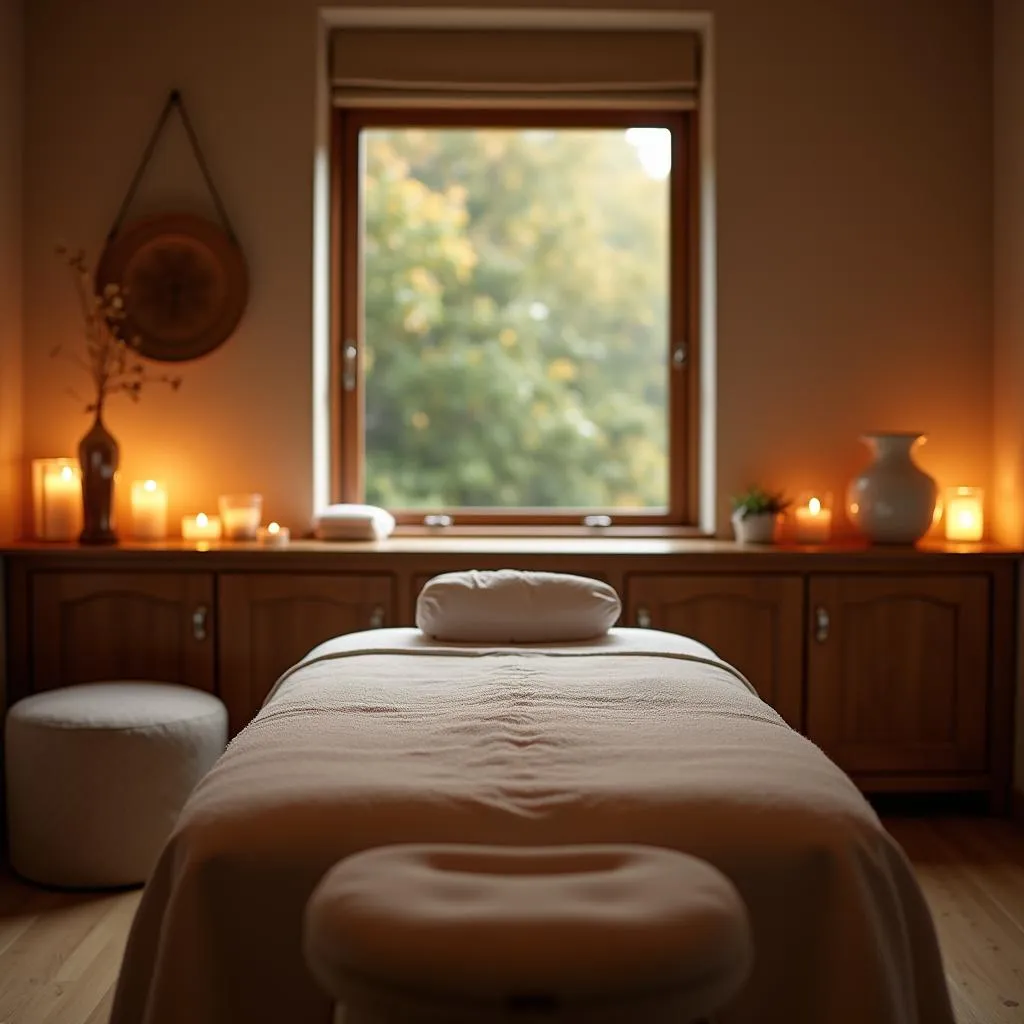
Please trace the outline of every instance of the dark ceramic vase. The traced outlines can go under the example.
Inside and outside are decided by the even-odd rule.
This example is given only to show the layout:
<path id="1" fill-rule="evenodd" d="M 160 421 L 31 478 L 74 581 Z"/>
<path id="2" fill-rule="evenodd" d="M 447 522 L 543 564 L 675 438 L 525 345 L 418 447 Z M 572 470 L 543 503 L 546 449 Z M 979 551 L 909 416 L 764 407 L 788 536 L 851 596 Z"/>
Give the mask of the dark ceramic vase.
<path id="1" fill-rule="evenodd" d="M 79 539 L 82 544 L 116 544 L 114 501 L 114 480 L 119 461 L 119 447 L 117 441 L 107 430 L 102 421 L 102 406 L 97 410 L 93 425 L 81 440 L 79 446 L 83 503 L 83 529 Z"/>

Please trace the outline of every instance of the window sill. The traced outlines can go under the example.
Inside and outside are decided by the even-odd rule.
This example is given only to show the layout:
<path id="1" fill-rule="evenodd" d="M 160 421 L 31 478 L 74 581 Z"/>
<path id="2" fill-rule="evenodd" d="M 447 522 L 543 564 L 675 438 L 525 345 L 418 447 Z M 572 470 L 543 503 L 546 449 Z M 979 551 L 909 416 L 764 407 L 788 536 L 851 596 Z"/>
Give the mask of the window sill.
<path id="1" fill-rule="evenodd" d="M 708 540 L 714 540 L 714 536 L 694 526 L 626 526 L 588 527 L 573 525 L 524 525 L 512 526 L 478 525 L 458 525 L 435 527 L 407 524 L 399 524 L 391 536 L 406 538 L 442 537 L 447 538 L 541 538 L 556 537 L 598 539 L 605 538 L 613 540 L 630 538 Z"/>

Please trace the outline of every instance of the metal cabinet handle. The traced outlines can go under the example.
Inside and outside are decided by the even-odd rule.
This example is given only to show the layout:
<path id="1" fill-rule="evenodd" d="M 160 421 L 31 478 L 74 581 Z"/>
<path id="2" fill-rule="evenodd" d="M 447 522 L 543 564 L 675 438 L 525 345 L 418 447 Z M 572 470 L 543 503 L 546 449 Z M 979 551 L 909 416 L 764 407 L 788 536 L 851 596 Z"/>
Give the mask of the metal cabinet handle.
<path id="1" fill-rule="evenodd" d="M 192 615 L 192 632 L 193 636 L 196 641 L 202 641 L 206 639 L 207 635 L 207 624 L 208 610 L 205 605 L 198 605 Z"/>
<path id="2" fill-rule="evenodd" d="M 640 628 L 651 628 L 652 622 L 651 614 L 647 608 L 641 605 L 637 610 L 636 615 L 636 625 Z"/>
<path id="3" fill-rule="evenodd" d="M 382 606 L 378 605 L 372 609 L 369 621 L 369 628 L 374 629 L 383 628 L 385 620 L 385 614 Z"/>
<path id="4" fill-rule="evenodd" d="M 819 606 L 815 611 L 815 640 L 819 643 L 823 643 L 828 639 L 830 630 L 830 617 L 826 608 Z"/>

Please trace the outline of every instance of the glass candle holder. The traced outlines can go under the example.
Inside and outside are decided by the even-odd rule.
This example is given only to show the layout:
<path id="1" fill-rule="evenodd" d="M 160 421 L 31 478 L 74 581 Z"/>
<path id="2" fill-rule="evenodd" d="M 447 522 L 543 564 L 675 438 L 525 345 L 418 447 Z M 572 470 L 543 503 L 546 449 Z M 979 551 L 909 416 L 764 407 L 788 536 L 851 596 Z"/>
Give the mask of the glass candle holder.
<path id="1" fill-rule="evenodd" d="M 77 459 L 68 458 L 33 459 L 32 466 L 34 532 L 36 539 L 50 541 L 69 541 L 78 539 L 83 526 L 83 511 L 80 467 Z"/>
<path id="2" fill-rule="evenodd" d="M 966 486 L 959 486 L 946 489 L 944 503 L 945 531 L 946 539 L 951 541 L 972 542 L 980 541 L 984 533 L 984 493 L 981 488 Z"/>
<path id="3" fill-rule="evenodd" d="M 135 539 L 154 541 L 166 539 L 167 534 L 167 506 L 168 498 L 166 486 L 161 482 L 149 479 L 132 481 L 131 492 L 132 535 Z"/>
<path id="4" fill-rule="evenodd" d="M 798 497 L 794 505 L 794 533 L 796 542 L 802 544 L 822 544 L 830 541 L 832 525 L 832 496 L 830 492 L 803 491 Z"/>
<path id="5" fill-rule="evenodd" d="M 220 496 L 218 502 L 223 535 L 227 540 L 256 540 L 262 517 L 262 494 L 229 494 Z"/>

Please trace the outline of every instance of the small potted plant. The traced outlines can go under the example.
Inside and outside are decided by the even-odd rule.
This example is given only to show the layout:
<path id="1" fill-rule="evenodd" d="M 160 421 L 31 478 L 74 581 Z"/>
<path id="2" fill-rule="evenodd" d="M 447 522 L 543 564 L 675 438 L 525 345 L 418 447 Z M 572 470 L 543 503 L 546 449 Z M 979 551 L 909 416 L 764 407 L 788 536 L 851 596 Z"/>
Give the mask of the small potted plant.
<path id="1" fill-rule="evenodd" d="M 777 517 L 789 506 L 790 502 L 781 492 L 771 492 L 759 487 L 750 487 L 744 493 L 732 497 L 733 510 L 731 518 L 737 541 L 741 543 L 756 543 L 769 544 L 774 542 Z"/>

